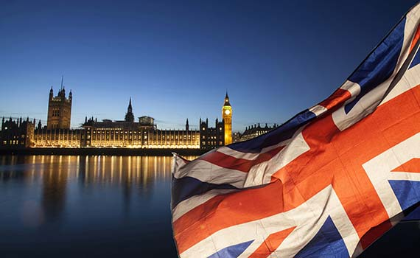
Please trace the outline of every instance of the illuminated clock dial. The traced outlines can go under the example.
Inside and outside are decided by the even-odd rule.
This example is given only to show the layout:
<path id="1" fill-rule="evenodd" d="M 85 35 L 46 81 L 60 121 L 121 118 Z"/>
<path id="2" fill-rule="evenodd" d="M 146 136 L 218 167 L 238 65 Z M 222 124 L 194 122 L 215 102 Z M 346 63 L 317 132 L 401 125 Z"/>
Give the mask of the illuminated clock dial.
<path id="1" fill-rule="evenodd" d="M 230 114 L 230 110 L 226 109 L 228 110 L 225 110 L 225 114 L 228 115 Z"/>

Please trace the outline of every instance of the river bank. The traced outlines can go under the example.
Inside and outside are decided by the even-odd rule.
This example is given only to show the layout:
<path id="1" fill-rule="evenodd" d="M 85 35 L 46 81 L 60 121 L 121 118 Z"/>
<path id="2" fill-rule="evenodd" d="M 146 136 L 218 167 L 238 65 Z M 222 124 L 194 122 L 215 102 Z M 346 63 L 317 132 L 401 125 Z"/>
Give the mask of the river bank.
<path id="1" fill-rule="evenodd" d="M 107 155 L 112 156 L 116 155 L 121 156 L 172 156 L 173 151 L 174 152 L 182 156 L 198 156 L 203 154 L 209 150 L 197 149 L 153 149 L 131 148 L 8 148 L 6 149 L 0 149 L 0 155 L 76 155 L 80 156 L 97 155 Z"/>

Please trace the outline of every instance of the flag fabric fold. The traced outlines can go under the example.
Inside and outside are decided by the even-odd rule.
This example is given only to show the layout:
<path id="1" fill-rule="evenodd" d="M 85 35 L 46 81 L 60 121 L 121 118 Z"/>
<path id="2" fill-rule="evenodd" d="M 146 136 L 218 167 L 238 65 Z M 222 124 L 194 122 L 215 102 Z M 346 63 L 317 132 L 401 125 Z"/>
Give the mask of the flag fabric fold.
<path id="1" fill-rule="evenodd" d="M 175 154 L 174 159 L 172 197 L 172 220 L 175 243 L 180 257 L 323 257 L 355 257 L 420 204 L 420 55 L 418 51 L 420 32 L 420 5 L 410 10 L 344 83 L 328 98 L 309 109 L 303 111 L 273 131 L 248 141 L 236 143 L 213 150 L 192 161 L 187 160 Z"/>

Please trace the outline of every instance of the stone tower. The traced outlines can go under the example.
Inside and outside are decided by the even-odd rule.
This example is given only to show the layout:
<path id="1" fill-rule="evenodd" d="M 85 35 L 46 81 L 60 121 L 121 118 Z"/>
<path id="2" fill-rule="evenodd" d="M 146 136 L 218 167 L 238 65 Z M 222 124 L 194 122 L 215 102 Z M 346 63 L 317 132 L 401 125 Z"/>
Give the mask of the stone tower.
<path id="1" fill-rule="evenodd" d="M 129 105 L 127 109 L 127 112 L 125 116 L 125 121 L 128 122 L 132 122 L 130 123 L 134 122 L 134 115 L 132 111 L 132 108 L 131 99 L 130 97 Z"/>
<path id="2" fill-rule="evenodd" d="M 65 89 L 63 85 L 63 80 L 62 78 L 61 87 L 57 95 L 58 96 L 54 97 L 53 92 L 53 88 L 51 87 L 49 95 L 48 113 L 47 122 L 47 129 L 70 129 L 71 119 L 72 97 L 72 92 L 70 91 L 68 99 L 66 98 Z"/>
<path id="3" fill-rule="evenodd" d="M 229 101 L 229 97 L 227 91 L 226 94 L 223 107 L 222 108 L 222 114 L 224 125 L 224 141 L 225 145 L 231 144 L 232 142 L 232 109 L 231 105 Z"/>

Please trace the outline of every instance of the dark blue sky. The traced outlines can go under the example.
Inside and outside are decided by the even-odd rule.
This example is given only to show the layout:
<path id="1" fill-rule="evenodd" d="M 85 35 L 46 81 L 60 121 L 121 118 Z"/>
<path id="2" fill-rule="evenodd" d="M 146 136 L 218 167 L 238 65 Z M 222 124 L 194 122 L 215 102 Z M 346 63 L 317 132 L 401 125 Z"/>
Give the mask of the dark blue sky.
<path id="1" fill-rule="evenodd" d="M 0 0 L 0 116 L 28 117 L 46 120 L 49 88 L 53 86 L 56 94 L 63 74 L 66 90 L 73 89 L 72 126 L 77 126 L 88 116 L 120 120 L 124 118 L 129 98 L 132 97 L 134 116 L 150 115 L 156 119 L 159 128 L 181 128 L 188 117 L 193 127 L 197 127 L 199 118 L 208 118 L 213 122 L 216 117 L 221 117 L 221 108 L 226 89 L 229 93 L 233 110 L 233 130 L 238 131 L 253 123 L 281 123 L 300 111 L 321 101 L 338 88 L 358 65 L 416 1 L 403 0 L 347 1 L 204 1 L 22 1 Z"/>

